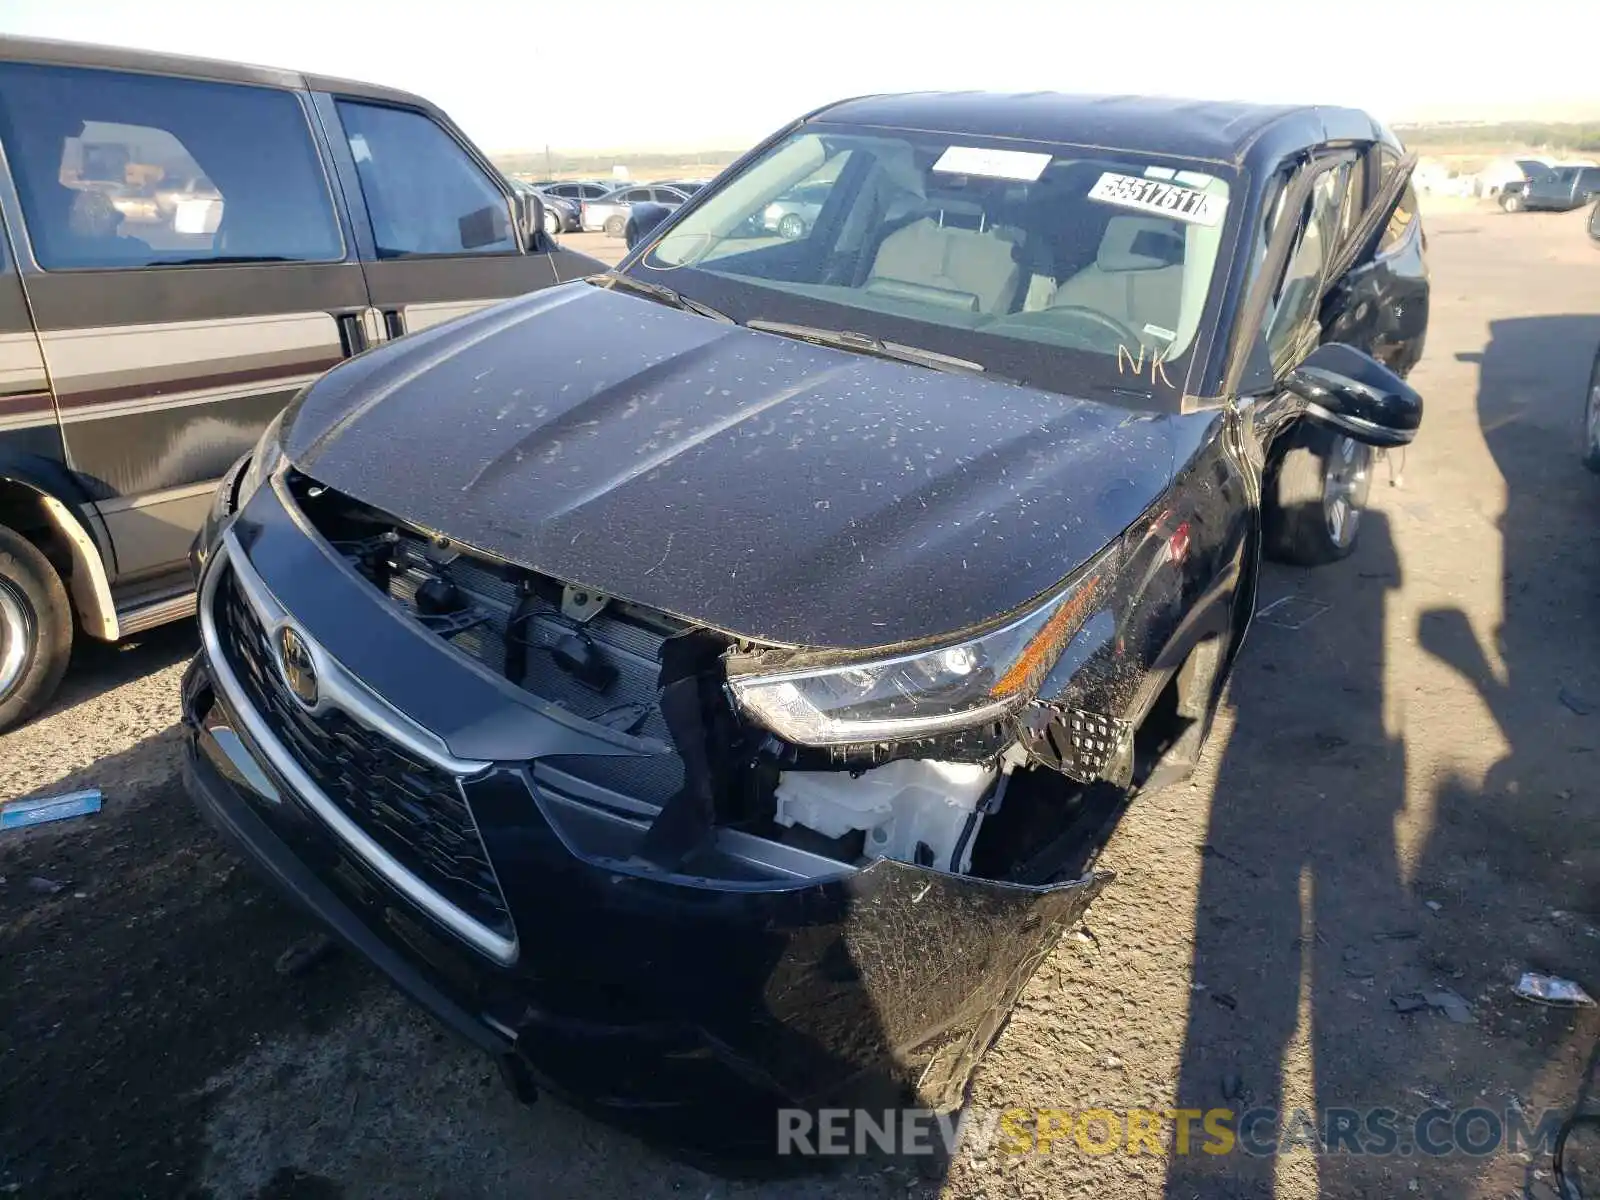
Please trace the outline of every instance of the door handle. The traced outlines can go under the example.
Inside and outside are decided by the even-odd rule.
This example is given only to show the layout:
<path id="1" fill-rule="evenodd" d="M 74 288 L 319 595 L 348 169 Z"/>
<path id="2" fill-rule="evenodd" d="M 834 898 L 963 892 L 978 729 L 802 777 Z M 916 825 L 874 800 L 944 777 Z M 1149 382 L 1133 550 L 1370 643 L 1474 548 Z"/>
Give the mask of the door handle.
<path id="1" fill-rule="evenodd" d="M 362 322 L 360 313 L 348 313 L 340 315 L 336 318 L 339 330 L 342 354 L 347 358 L 366 350 L 369 344 L 366 330 Z"/>

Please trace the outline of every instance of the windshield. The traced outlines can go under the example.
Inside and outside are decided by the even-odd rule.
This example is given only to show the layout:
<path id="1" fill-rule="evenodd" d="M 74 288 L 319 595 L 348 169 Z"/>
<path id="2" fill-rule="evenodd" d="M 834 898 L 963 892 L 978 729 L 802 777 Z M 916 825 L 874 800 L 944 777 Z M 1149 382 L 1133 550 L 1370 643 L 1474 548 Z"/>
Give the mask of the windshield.
<path id="1" fill-rule="evenodd" d="M 944 134 L 812 126 L 776 144 L 736 176 L 719 182 L 629 270 L 714 307 L 742 323 L 775 321 L 867 335 L 972 361 L 991 374 L 1070 394 L 1107 386 L 1130 395 L 1181 395 L 1193 353 L 1205 340 L 1213 278 L 1224 242 L 1230 194 L 1227 167 L 1010 140 L 1000 148 Z"/>

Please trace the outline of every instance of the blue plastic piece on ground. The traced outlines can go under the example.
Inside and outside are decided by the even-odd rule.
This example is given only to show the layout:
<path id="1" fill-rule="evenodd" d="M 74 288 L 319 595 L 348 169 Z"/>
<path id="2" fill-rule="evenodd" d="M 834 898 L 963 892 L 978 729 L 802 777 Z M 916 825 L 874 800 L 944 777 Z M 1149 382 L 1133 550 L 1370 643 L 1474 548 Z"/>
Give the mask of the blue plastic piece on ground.
<path id="1" fill-rule="evenodd" d="M 101 793 L 99 789 L 89 789 L 51 797 L 7 802 L 0 806 L 0 830 L 26 827 L 53 821 L 83 816 L 99 811 L 101 807 Z"/>

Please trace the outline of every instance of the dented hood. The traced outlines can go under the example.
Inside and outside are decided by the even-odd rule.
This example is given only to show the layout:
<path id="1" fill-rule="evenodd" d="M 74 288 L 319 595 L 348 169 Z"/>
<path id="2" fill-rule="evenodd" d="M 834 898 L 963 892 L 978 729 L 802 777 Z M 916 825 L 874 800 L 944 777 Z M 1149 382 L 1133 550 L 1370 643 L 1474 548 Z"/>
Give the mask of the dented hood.
<path id="1" fill-rule="evenodd" d="M 541 292 L 414 336 L 338 367 L 309 390 L 291 417 L 286 443 L 291 461 L 313 478 L 401 518 L 534 570 L 749 638 L 787 645 L 864 648 L 947 634 L 1024 605 L 1117 535 L 1168 485 L 1173 463 L 1168 419 L 972 376 L 949 374 L 815 346 L 686 313 L 640 298 L 579 283 Z"/>

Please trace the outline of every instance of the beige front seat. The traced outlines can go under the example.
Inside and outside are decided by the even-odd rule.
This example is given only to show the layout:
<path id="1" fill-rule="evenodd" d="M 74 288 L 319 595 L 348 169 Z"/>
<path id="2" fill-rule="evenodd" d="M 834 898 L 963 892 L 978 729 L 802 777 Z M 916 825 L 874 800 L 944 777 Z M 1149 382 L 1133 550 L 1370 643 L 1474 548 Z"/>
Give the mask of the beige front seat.
<path id="1" fill-rule="evenodd" d="M 1161 217 L 1119 216 L 1110 218 L 1094 263 L 1060 283 L 1046 307 L 1055 308 L 1067 305 L 1086 307 L 1112 317 L 1137 336 L 1145 333 L 1147 325 L 1169 333 L 1177 329 L 1183 282 L 1184 233 L 1181 224 Z"/>
<path id="2" fill-rule="evenodd" d="M 992 227 L 981 231 L 944 225 L 939 215 L 922 217 L 885 238 L 878 250 L 865 290 L 875 294 L 944 305 L 970 312 L 991 313 L 1007 310 L 1015 295 L 1021 271 L 1013 255 L 1014 243 Z"/>

